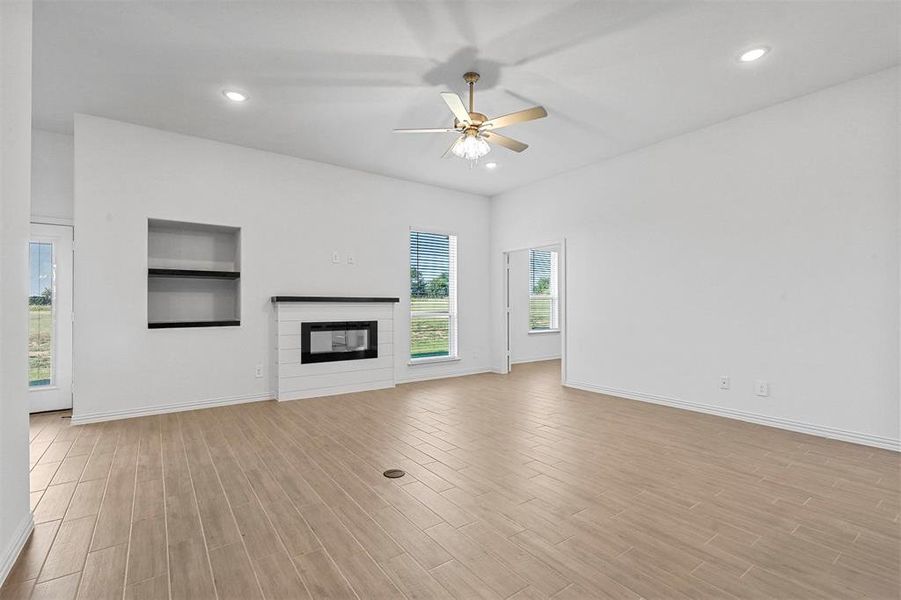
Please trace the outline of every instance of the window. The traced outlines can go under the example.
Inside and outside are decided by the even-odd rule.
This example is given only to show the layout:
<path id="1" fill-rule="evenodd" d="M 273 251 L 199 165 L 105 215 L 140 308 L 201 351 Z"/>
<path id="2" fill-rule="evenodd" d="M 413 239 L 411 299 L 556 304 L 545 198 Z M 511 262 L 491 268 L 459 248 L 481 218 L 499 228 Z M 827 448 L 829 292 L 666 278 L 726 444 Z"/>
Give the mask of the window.
<path id="1" fill-rule="evenodd" d="M 546 331 L 559 329 L 558 317 L 559 311 L 558 286 L 558 252 L 551 250 L 529 249 L 529 331 Z"/>
<path id="2" fill-rule="evenodd" d="M 410 278 L 411 310 L 410 355 L 412 361 L 423 361 L 456 358 L 457 354 L 456 247 L 456 236 L 429 232 L 410 231 Z"/>
<path id="3" fill-rule="evenodd" d="M 54 321 L 53 306 L 53 244 L 48 242 L 30 242 L 29 249 L 30 283 L 29 310 L 29 387 L 52 385 L 53 363 L 52 362 Z"/>

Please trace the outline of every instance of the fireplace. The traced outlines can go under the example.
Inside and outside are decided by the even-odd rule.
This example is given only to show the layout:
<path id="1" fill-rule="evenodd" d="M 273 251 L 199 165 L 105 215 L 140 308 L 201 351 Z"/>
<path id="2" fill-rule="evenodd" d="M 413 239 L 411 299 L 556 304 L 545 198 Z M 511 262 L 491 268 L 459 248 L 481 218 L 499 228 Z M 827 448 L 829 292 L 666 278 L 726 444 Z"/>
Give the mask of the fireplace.
<path id="1" fill-rule="evenodd" d="M 337 322 L 304 322 L 301 326 L 301 363 L 311 363 L 378 358 L 378 321 L 339 321 Z"/>

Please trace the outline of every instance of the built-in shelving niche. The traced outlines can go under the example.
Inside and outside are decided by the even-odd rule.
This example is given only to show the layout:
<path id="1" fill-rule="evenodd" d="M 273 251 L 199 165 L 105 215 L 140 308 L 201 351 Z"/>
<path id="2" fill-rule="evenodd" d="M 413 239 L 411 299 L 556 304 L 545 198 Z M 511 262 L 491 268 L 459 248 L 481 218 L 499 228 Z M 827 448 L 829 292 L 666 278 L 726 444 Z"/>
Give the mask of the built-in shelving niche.
<path id="1" fill-rule="evenodd" d="M 172 328 L 240 326 L 240 228 L 214 225 L 154 219 L 149 219 L 148 227 L 148 327 L 152 329 Z"/>

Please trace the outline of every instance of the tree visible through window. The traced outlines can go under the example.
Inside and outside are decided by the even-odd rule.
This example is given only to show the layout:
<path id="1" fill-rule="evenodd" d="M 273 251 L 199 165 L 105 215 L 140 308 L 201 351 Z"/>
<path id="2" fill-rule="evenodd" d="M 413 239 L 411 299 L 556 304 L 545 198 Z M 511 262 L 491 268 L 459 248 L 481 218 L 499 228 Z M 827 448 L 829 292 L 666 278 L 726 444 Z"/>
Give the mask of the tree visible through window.
<path id="1" fill-rule="evenodd" d="M 456 356 L 456 236 L 426 232 L 410 231 L 410 277 L 411 311 L 410 354 L 412 360 Z"/>
<path id="2" fill-rule="evenodd" d="M 529 327 L 530 331 L 554 330 L 559 328 L 558 321 L 558 293 L 557 252 L 552 250 L 529 249 Z"/>

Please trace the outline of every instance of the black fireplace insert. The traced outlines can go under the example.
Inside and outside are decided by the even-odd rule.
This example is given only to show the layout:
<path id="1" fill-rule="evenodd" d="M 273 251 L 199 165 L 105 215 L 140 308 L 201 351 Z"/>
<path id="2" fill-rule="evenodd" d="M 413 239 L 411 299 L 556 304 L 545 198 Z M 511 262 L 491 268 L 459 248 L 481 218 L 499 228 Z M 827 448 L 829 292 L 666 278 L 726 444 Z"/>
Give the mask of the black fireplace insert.
<path id="1" fill-rule="evenodd" d="M 377 321 L 342 321 L 338 322 L 302 322 L 301 363 L 312 363 L 378 358 Z"/>

